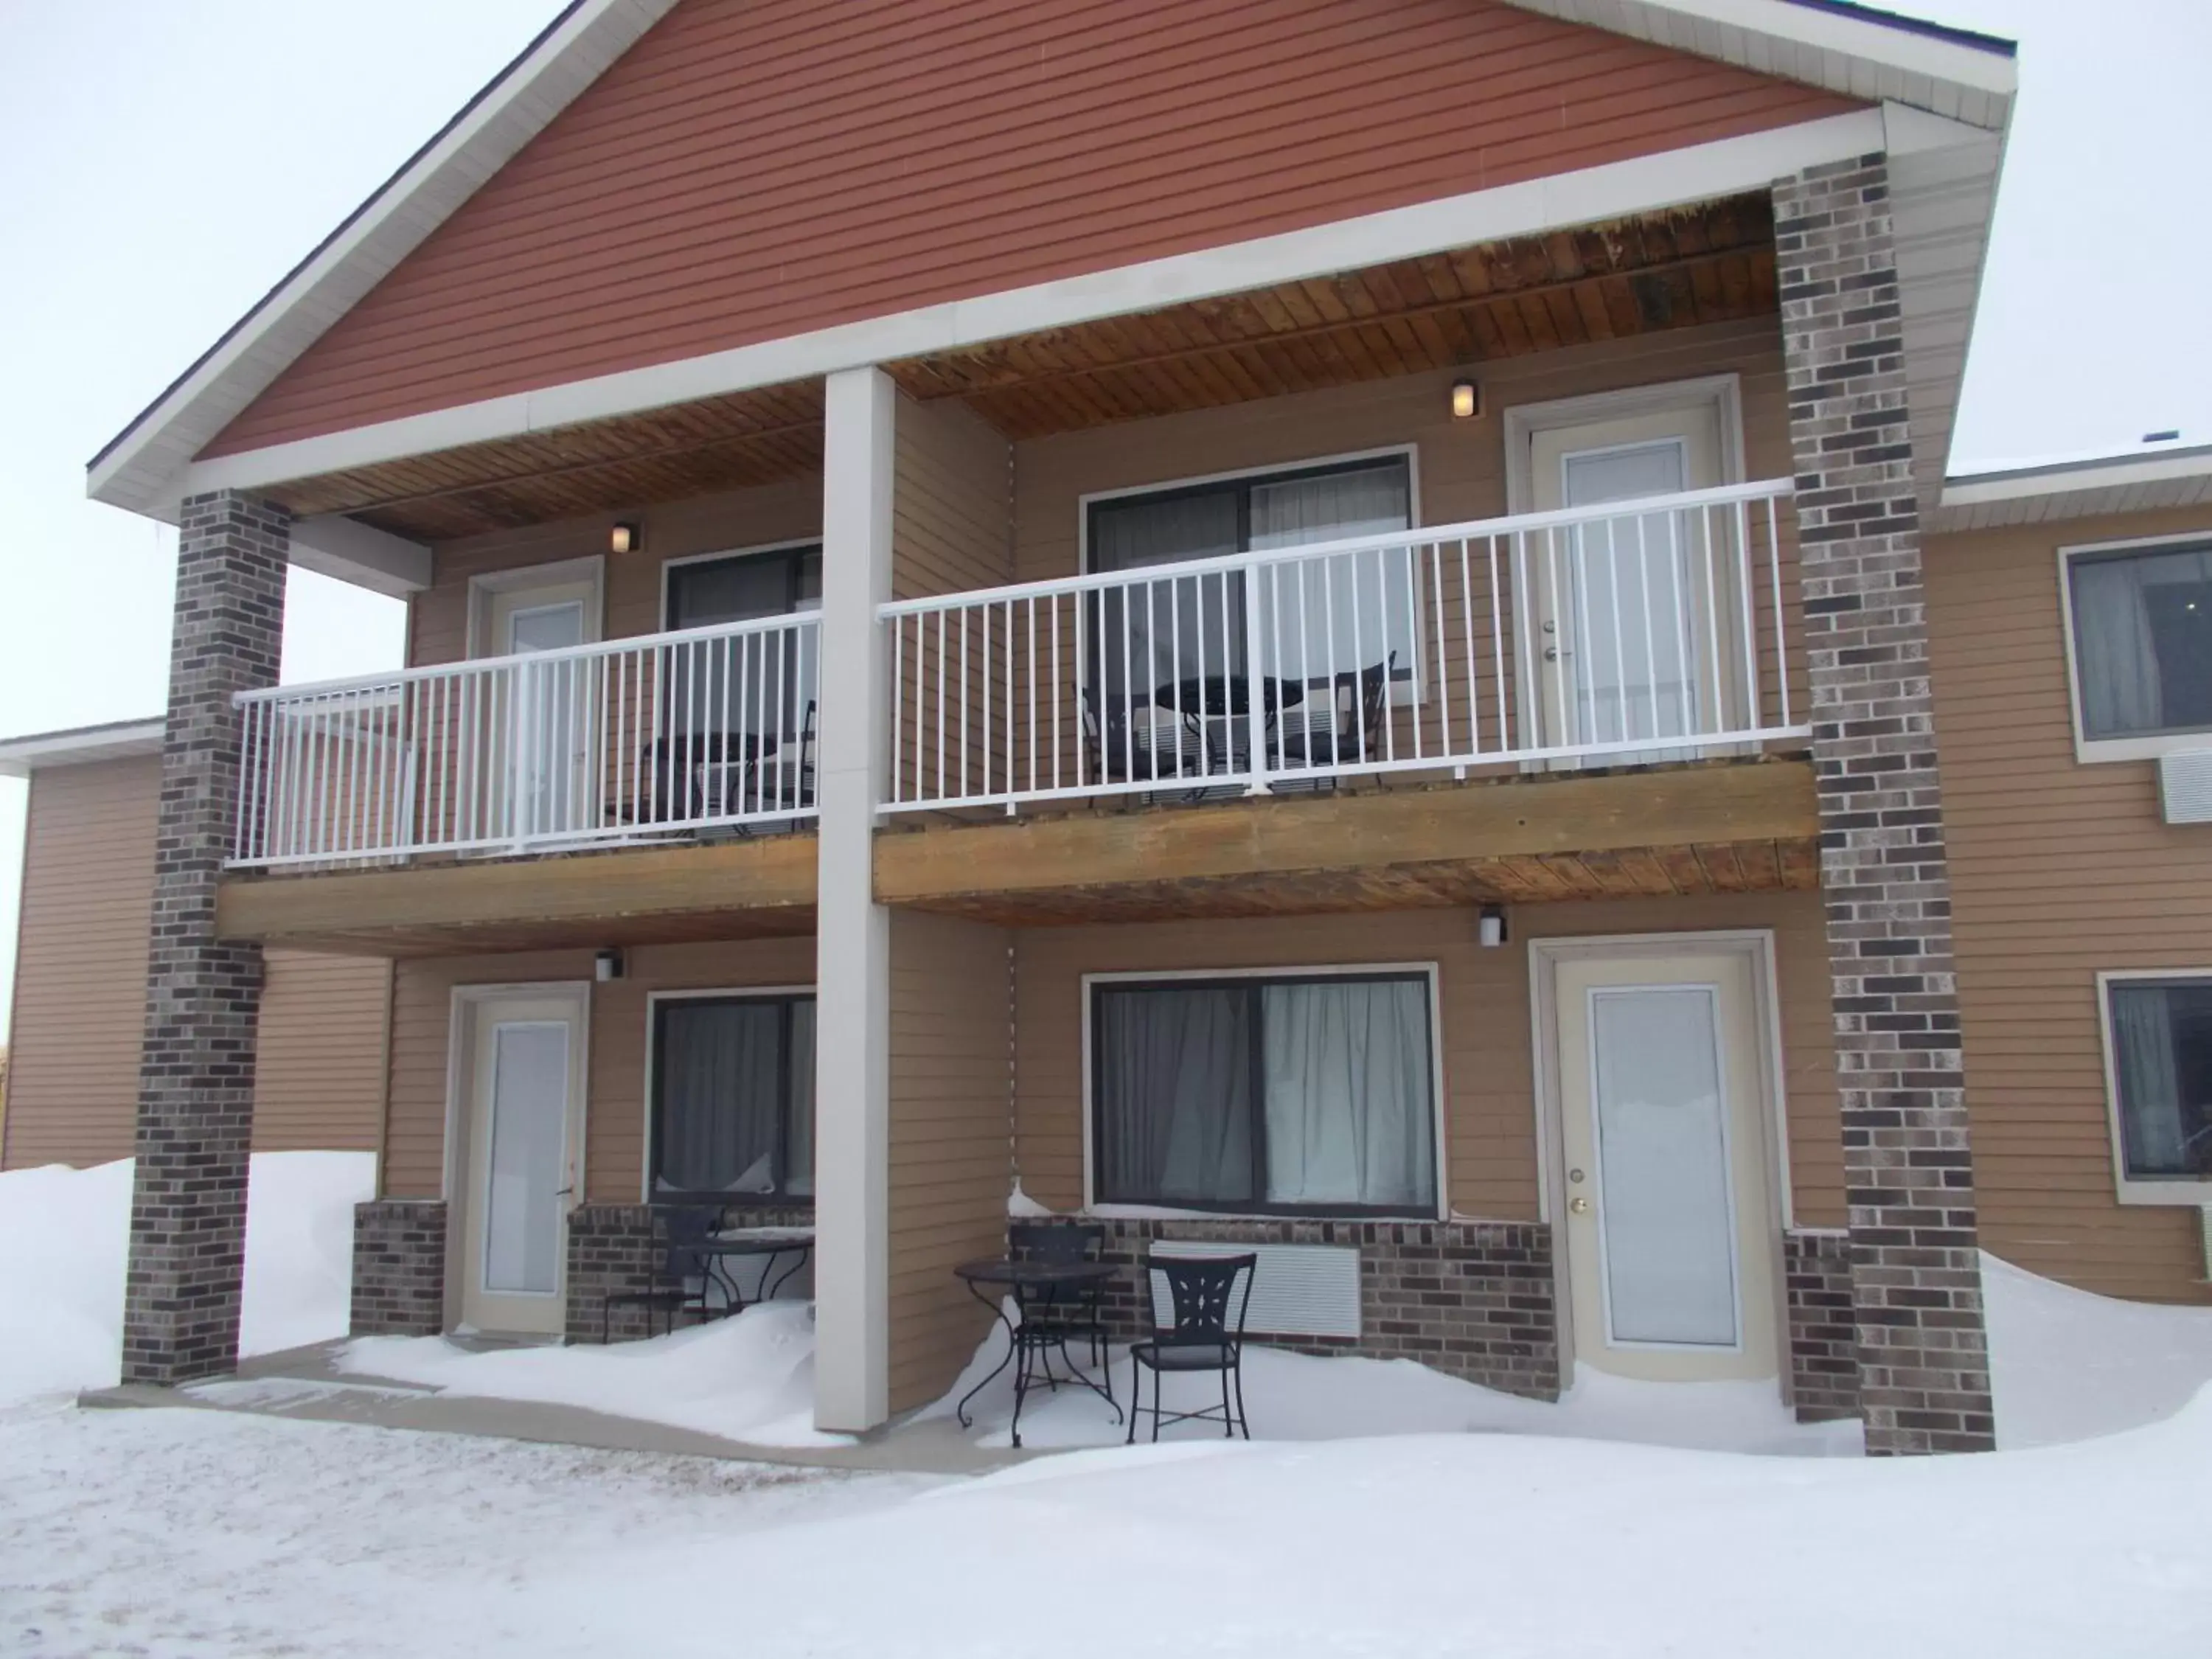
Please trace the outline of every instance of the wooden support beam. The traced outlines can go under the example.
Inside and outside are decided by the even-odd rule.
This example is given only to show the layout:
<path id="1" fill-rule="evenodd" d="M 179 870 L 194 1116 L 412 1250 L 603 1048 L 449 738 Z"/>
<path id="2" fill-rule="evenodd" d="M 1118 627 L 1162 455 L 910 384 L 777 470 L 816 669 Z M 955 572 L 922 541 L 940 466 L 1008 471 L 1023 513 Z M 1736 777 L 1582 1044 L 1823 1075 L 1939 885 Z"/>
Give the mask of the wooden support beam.
<path id="1" fill-rule="evenodd" d="M 611 942 L 640 942 L 650 937 L 734 937 L 811 927 L 816 890 L 817 842 L 811 835 L 793 835 L 698 846 L 623 849 L 578 855 L 423 865 L 404 869 L 228 878 L 218 889 L 217 936 L 386 954 L 416 954 L 441 939 L 451 948 L 500 948 L 491 941 L 514 938 L 544 943 L 572 933 L 580 940 L 599 928 Z"/>
<path id="2" fill-rule="evenodd" d="M 1466 787 L 1249 800 L 1189 809 L 1083 814 L 1004 824 L 957 825 L 877 836 L 874 885 L 879 902 L 937 908 L 950 899 L 992 895 L 1228 880 L 1326 872 L 1495 865 L 1516 860 L 1660 848 L 1721 848 L 1742 841 L 1770 843 L 1764 862 L 1777 861 L 1771 843 L 1802 842 L 1817 833 L 1811 767 L 1799 760 L 1599 775 L 1534 778 Z"/>

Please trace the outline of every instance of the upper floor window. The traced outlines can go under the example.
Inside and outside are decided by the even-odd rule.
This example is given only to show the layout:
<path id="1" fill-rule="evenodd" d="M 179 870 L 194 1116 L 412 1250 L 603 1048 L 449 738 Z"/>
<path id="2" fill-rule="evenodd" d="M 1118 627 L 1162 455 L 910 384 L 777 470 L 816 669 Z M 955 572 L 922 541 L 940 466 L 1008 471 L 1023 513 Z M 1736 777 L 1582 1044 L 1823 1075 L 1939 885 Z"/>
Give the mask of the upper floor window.
<path id="1" fill-rule="evenodd" d="M 2124 1191 L 2128 1183 L 2202 1182 L 2212 1178 L 2212 976 L 2110 977 L 2105 986 L 2115 1112 Z M 2136 1188 L 2128 1196 L 2159 1197 L 2159 1192 Z M 2180 1201 L 2200 1202 L 2193 1194 L 2179 1194 Z"/>
<path id="2" fill-rule="evenodd" d="M 1094 982 L 1091 1015 L 1093 1197 L 1099 1201 L 1245 1212 L 1435 1214 L 1438 1204 L 1429 975 L 1403 972 Z"/>
<path id="3" fill-rule="evenodd" d="M 2080 735 L 2085 744 L 2159 738 L 2191 732 L 2212 732 L 2212 539 L 2199 544 L 2072 552 L 2065 559 Z"/>
<path id="4" fill-rule="evenodd" d="M 672 631 L 818 609 L 822 589 L 822 560 L 819 544 L 803 545 L 669 562 L 665 566 L 665 627 Z"/>

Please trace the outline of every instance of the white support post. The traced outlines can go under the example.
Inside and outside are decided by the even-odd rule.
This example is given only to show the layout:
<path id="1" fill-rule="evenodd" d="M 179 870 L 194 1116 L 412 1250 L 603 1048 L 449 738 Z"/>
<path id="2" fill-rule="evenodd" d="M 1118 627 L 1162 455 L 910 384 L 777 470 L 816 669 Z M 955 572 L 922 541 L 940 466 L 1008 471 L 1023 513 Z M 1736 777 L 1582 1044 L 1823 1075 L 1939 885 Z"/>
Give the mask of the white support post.
<path id="1" fill-rule="evenodd" d="M 895 391 L 882 371 L 868 368 L 832 373 L 826 380 L 821 681 L 817 758 L 818 839 L 815 1419 L 824 1431 L 867 1431 L 888 1418 L 889 913 L 872 901 L 872 834 L 887 757 L 887 687 L 877 608 L 890 599 Z"/>

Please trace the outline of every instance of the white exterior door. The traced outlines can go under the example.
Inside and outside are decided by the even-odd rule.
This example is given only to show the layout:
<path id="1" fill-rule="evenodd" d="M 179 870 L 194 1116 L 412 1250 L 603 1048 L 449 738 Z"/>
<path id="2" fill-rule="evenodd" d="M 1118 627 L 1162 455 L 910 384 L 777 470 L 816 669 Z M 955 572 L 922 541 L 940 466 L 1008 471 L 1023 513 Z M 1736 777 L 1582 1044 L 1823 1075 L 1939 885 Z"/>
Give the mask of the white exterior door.
<path id="1" fill-rule="evenodd" d="M 470 1007 L 464 1071 L 467 1084 L 460 1300 L 462 1323 L 475 1330 L 501 1333 L 558 1335 L 565 1326 L 565 1218 L 580 1190 L 583 1095 L 584 994 L 579 990 L 481 1000 Z"/>
<path id="2" fill-rule="evenodd" d="M 1763 1075 L 1759 1056 L 1753 958 L 1740 953 L 1560 959 L 1554 970 L 1559 1097 L 1566 1211 L 1562 1221 L 1577 1358 L 1620 1375 L 1674 1380 L 1778 1376 L 1775 1290 L 1778 1243 L 1771 1221 Z"/>
<path id="3" fill-rule="evenodd" d="M 554 836 L 593 828 L 596 801 L 589 785 L 589 679 L 583 663 L 571 654 L 519 666 L 508 702 L 514 780 L 508 804 L 510 832 L 518 838 Z M 489 636 L 495 655 L 525 656 L 560 652 L 588 642 L 594 587 L 586 582 L 542 588 L 520 588 L 493 593 L 489 606 Z"/>
<path id="4" fill-rule="evenodd" d="M 1654 748 L 1622 750 L 1604 757 L 1607 763 L 1634 763 L 1681 755 L 1680 740 L 1717 729 L 1734 690 L 1717 641 L 1734 609 L 1729 550 L 1709 545 L 1706 514 L 1678 511 L 1627 515 L 1568 528 L 1533 542 L 1528 577 L 1538 627 L 1528 656 L 1544 745 L 1622 745 L 1650 738 Z M 1591 507 L 1709 488 L 1722 481 L 1722 439 L 1718 413 L 1710 404 L 1539 431 L 1532 436 L 1531 476 L 1536 511 Z"/>

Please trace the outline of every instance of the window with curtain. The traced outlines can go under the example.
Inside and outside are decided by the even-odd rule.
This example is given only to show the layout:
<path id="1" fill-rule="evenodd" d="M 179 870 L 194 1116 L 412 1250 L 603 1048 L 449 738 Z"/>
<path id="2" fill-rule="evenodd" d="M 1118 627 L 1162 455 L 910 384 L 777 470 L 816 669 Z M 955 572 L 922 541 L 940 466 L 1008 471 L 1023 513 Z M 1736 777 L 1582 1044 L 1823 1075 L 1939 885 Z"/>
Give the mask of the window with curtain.
<path id="1" fill-rule="evenodd" d="M 1419 974 L 1255 978 L 1097 984 L 1092 988 L 1093 1187 L 1097 1201 L 1251 1212 L 1434 1214 L 1437 1197 L 1428 977 Z"/>
<path id="2" fill-rule="evenodd" d="M 2124 1169 L 2130 1180 L 2198 1179 L 2212 1176 L 2212 978 L 2163 981 L 2117 981 L 2108 986 L 2109 1014 Z"/>
<path id="3" fill-rule="evenodd" d="M 816 696 L 817 683 L 812 640 L 770 636 L 763 641 L 672 647 L 667 662 L 669 725 L 676 734 L 722 731 L 741 724 L 745 731 L 794 738 L 804 726 L 806 703 Z M 818 544 L 666 564 L 664 628 L 676 631 L 820 610 L 823 556 Z"/>
<path id="4" fill-rule="evenodd" d="M 2112 739 L 2212 729 L 2212 544 L 2198 546 L 2073 556 L 2068 564 L 2081 732 L 2086 739 Z"/>
<path id="5" fill-rule="evenodd" d="M 815 999 L 811 996 L 731 996 L 664 999 L 653 1004 L 651 1184 L 654 1195 L 809 1200 L 813 1194 Z"/>
<path id="6" fill-rule="evenodd" d="M 1410 466 L 1404 457 L 1253 476 L 1091 502 L 1087 529 L 1090 568 L 1097 573 L 1133 571 L 1233 554 L 1385 534 L 1411 526 Z M 1273 658 L 1261 672 L 1325 684 L 1332 675 L 1396 659 L 1395 678 L 1411 679 L 1418 629 L 1405 555 L 1346 555 L 1310 563 L 1261 586 L 1261 620 Z M 1244 672 L 1246 581 L 1239 572 L 1158 581 L 1133 597 L 1110 591 L 1101 596 L 1090 619 L 1091 684 L 1110 696 L 1146 695 L 1174 679 Z"/>

